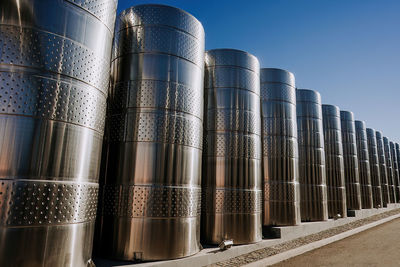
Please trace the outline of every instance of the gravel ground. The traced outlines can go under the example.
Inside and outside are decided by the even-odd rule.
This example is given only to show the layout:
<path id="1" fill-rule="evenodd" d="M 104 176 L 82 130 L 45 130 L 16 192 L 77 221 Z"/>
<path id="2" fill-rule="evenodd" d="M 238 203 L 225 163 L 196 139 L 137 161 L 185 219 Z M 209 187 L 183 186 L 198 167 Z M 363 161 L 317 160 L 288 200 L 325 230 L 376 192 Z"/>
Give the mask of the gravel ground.
<path id="1" fill-rule="evenodd" d="M 267 257 L 275 255 L 282 252 L 302 246 L 306 244 L 321 240 L 338 234 L 361 226 L 371 223 L 396 214 L 400 213 L 400 209 L 396 209 L 387 212 L 372 216 L 368 218 L 362 219 L 337 227 L 314 234 L 289 241 L 273 246 L 258 250 L 224 261 L 213 264 L 208 266 L 240 266 L 256 261 L 260 260 Z"/>

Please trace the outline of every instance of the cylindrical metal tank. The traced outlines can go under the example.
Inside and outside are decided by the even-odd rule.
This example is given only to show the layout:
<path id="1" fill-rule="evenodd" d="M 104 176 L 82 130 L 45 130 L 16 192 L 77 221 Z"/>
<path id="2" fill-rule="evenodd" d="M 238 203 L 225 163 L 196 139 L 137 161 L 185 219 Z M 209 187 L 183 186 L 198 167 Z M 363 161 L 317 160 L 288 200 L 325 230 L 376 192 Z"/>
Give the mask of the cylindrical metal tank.
<path id="1" fill-rule="evenodd" d="M 366 131 L 368 146 L 367 151 L 369 158 L 370 172 L 371 174 L 370 179 L 370 183 L 372 187 L 373 207 L 378 208 L 383 207 L 383 199 L 381 185 L 380 171 L 378 154 L 377 147 L 376 131 L 371 128 L 367 128 Z M 356 121 L 356 126 L 357 132 L 361 132 L 362 128 L 364 133 L 365 129 L 365 122 L 360 121 Z M 359 158 L 363 158 L 360 153 L 366 153 L 359 150 Z M 357 138 L 357 142 L 362 148 L 359 138 Z"/>
<path id="2" fill-rule="evenodd" d="M 353 113 L 349 111 L 340 111 L 341 125 L 342 136 L 345 179 L 346 190 L 347 206 L 348 210 L 358 210 L 362 208 L 372 208 L 372 200 L 369 205 L 362 206 L 361 199 L 360 179 L 359 172 L 359 165 L 357 153 L 356 134 L 355 126 L 354 117 Z M 365 168 L 369 168 L 369 164 L 364 164 Z"/>
<path id="3" fill-rule="evenodd" d="M 392 203 L 396 203 L 399 199 L 396 193 L 396 185 L 394 179 L 394 175 L 392 159 L 391 154 L 390 145 L 389 140 L 385 137 L 381 137 L 383 138 L 385 157 L 386 163 L 387 175 L 389 187 L 389 194 L 391 202 Z"/>
<path id="4" fill-rule="evenodd" d="M 399 143 L 395 143 L 396 154 L 398 162 L 398 165 L 400 169 L 400 145 Z"/>
<path id="5" fill-rule="evenodd" d="M 395 143 L 396 157 L 397 155 L 398 165 L 400 169 L 400 145 L 399 143 Z"/>
<path id="6" fill-rule="evenodd" d="M 395 143 L 395 148 L 397 161 L 397 165 L 399 172 L 399 181 L 400 179 L 400 145 L 399 143 Z M 400 199 L 398 200 L 399 202 L 400 200 Z"/>
<path id="7" fill-rule="evenodd" d="M 261 162 L 262 156 L 261 133 L 260 86 L 259 63 L 257 57 L 245 52 L 231 49 L 214 49 L 206 52 L 205 91 L 205 120 L 203 170 L 202 186 L 203 194 L 201 233 L 203 243 L 217 244 L 226 239 L 232 239 L 234 244 L 243 244 L 257 242 L 262 239 L 262 217 Z"/>
<path id="8" fill-rule="evenodd" d="M 263 152 L 264 202 L 263 225 L 279 225 L 283 226 L 292 225 L 296 225 L 301 223 L 300 210 L 300 190 L 298 180 L 298 153 L 297 130 L 295 77 L 292 73 L 285 70 L 272 68 L 263 68 L 260 73 L 261 85 L 260 84 L 261 98 L 262 130 Z"/>
<path id="9" fill-rule="evenodd" d="M 0 2 L 0 182 L 0 266 L 86 266 L 91 259 L 93 234 L 97 203 L 99 171 L 106 105 L 106 97 L 109 80 L 110 58 L 117 1 L 113 0 L 33 0 L 27 1 L 8 0 Z"/>
<path id="10" fill-rule="evenodd" d="M 160 5 L 138 5 L 125 10 L 117 17 L 112 63 L 112 84 L 109 95 L 106 140 L 107 153 L 105 159 L 104 190 L 102 196 L 102 208 L 99 212 L 101 217 L 99 225 L 101 233 L 101 255 L 126 260 L 156 260 L 177 258 L 192 255 L 200 250 L 201 174 L 204 89 L 204 31 L 200 22 L 185 11 L 172 7 Z"/>
<path id="11" fill-rule="evenodd" d="M 340 110 L 337 106 L 331 105 L 322 105 L 324 139 L 325 150 L 326 166 L 326 179 L 328 198 L 328 214 L 330 218 L 340 215 L 341 218 L 347 217 L 346 197 L 344 177 L 344 171 L 343 152 L 341 128 Z"/>
<path id="12" fill-rule="evenodd" d="M 399 171 L 398 162 L 395 144 L 391 141 L 389 142 L 390 146 L 390 151 L 392 159 L 393 174 L 394 186 L 395 186 L 396 198 L 397 202 L 400 202 L 400 190 Z"/>
<path id="13" fill-rule="evenodd" d="M 380 171 L 380 175 L 381 187 L 382 197 L 383 207 L 387 207 L 388 202 L 389 203 L 394 203 L 395 199 L 394 188 L 391 189 L 393 190 L 389 190 L 389 187 L 387 170 L 385 154 L 383 138 L 382 134 L 380 131 L 376 131 L 377 150 L 378 154 Z M 392 192 L 392 194 L 389 193 Z"/>
<path id="14" fill-rule="evenodd" d="M 358 165 L 360 184 L 361 192 L 362 208 L 372 208 L 374 203 L 371 180 L 371 169 L 369 159 L 367 131 L 366 130 L 365 122 L 361 121 L 354 121 L 356 133 L 356 141 L 357 151 Z"/>
<path id="15" fill-rule="evenodd" d="M 296 105 L 298 133 L 299 159 L 299 169 L 300 197 L 301 221 L 323 221 L 328 219 L 327 197 L 325 159 L 324 142 L 322 116 L 321 99 L 320 94 L 316 91 L 305 89 L 296 89 Z"/>

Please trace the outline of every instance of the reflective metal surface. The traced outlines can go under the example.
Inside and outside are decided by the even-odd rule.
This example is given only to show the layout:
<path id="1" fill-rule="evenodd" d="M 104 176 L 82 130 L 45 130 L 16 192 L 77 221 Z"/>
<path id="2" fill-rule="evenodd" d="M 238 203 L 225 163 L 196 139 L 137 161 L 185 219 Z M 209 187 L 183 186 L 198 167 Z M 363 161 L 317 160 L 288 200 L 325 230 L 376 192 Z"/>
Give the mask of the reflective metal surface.
<path id="1" fill-rule="evenodd" d="M 395 148 L 397 161 L 397 165 L 399 172 L 399 181 L 400 179 L 400 145 L 399 143 L 395 143 Z M 400 199 L 396 200 L 400 202 Z M 400 181 L 399 182 L 400 184 Z"/>
<path id="2" fill-rule="evenodd" d="M 337 106 L 331 105 L 322 105 L 324 140 L 326 164 L 326 179 L 328 198 L 328 214 L 330 218 L 340 215 L 341 218 L 347 217 L 346 196 L 344 176 L 343 148 L 342 141 L 340 110 Z"/>
<path id="3" fill-rule="evenodd" d="M 369 160 L 369 145 L 368 141 L 370 141 L 367 136 L 366 125 L 365 127 L 365 122 L 361 121 L 354 121 L 355 125 L 356 135 L 356 141 L 358 164 L 359 176 L 360 182 L 361 194 L 361 198 L 362 208 L 366 209 L 372 208 L 374 204 L 373 191 L 371 181 L 371 164 Z"/>
<path id="4" fill-rule="evenodd" d="M 389 142 L 390 146 L 390 151 L 392 159 L 393 174 L 394 186 L 395 186 L 396 198 L 397 202 L 400 202 L 400 190 L 399 171 L 398 162 L 395 144 L 391 141 Z"/>
<path id="5" fill-rule="evenodd" d="M 343 151 L 344 165 L 345 177 L 347 208 L 350 210 L 358 210 L 362 208 L 361 196 L 359 166 L 358 158 L 357 154 L 356 133 L 355 127 L 354 116 L 352 112 L 348 111 L 340 111 L 341 124 Z M 363 207 L 364 208 L 372 208 L 372 203 Z M 367 164 L 362 165 L 369 171 L 369 165 Z"/>
<path id="6" fill-rule="evenodd" d="M 364 145 L 362 144 L 364 139 L 365 126 L 365 122 L 361 121 L 356 121 L 357 141 L 359 161 L 360 161 L 364 158 L 363 153 L 367 152 L 369 157 L 370 173 L 370 183 L 372 187 L 373 207 L 378 208 L 384 207 L 383 200 L 381 184 L 380 171 L 379 161 L 377 147 L 376 130 L 369 128 L 366 129 L 366 134 L 368 146 L 366 151 L 363 149 Z M 362 192 L 362 199 L 369 197 L 370 193 L 366 193 Z"/>
<path id="7" fill-rule="evenodd" d="M 325 159 L 324 142 L 322 116 L 321 99 L 320 94 L 316 91 L 304 89 L 296 89 L 296 105 L 298 133 L 299 159 L 299 178 L 301 201 L 300 199 L 301 217 L 301 221 L 322 221 L 328 219 L 327 197 Z"/>
<path id="8" fill-rule="evenodd" d="M 116 0 L 83 1 L 79 0 L 6 0 L 0 2 L 0 189 L 0 266 L 86 266 L 91 257 L 93 232 L 98 193 L 98 180 L 106 105 L 106 95 L 109 79 L 109 66 L 116 7 Z"/>
<path id="9" fill-rule="evenodd" d="M 260 72 L 261 83 L 260 87 L 261 93 L 263 156 L 264 207 L 263 218 L 263 225 L 296 225 L 301 222 L 300 213 L 300 190 L 298 180 L 298 152 L 296 110 L 296 98 L 295 79 L 293 74 L 285 70 L 268 68 L 263 68 Z"/>
<path id="10" fill-rule="evenodd" d="M 388 182 L 389 186 L 389 190 L 390 202 L 393 203 L 398 202 L 399 198 L 396 193 L 396 186 L 394 176 L 393 166 L 391 152 L 389 141 L 386 137 L 382 137 L 383 139 L 385 156 L 387 173 Z"/>
<path id="11" fill-rule="evenodd" d="M 177 258 L 192 255 L 200 250 L 201 160 L 202 156 L 204 56 L 204 32 L 201 23 L 192 16 L 184 11 L 172 7 L 157 5 L 140 5 L 125 10 L 118 16 L 114 44 L 114 51 L 112 63 L 112 85 L 109 96 L 106 130 L 106 151 L 104 158 L 104 185 L 102 194 L 99 226 L 101 234 L 101 255 L 126 260 L 156 260 Z"/>
<path id="12" fill-rule="evenodd" d="M 241 244 L 257 242 L 262 239 L 261 221 L 262 203 L 261 176 L 261 134 L 260 87 L 259 64 L 258 59 L 252 55 L 242 51 L 229 49 L 218 49 L 206 51 L 205 92 L 205 129 L 202 185 L 203 195 L 201 233 L 203 243 L 219 244 L 223 240 L 232 239 L 234 244 Z"/>
<path id="13" fill-rule="evenodd" d="M 394 190 L 393 186 L 391 190 L 389 190 L 388 176 L 386 162 L 385 154 L 384 145 L 382 134 L 381 132 L 377 131 L 374 133 L 376 134 L 377 148 L 379 162 L 381 187 L 382 195 L 383 206 L 386 207 L 388 203 L 394 203 L 395 201 L 395 197 Z"/>

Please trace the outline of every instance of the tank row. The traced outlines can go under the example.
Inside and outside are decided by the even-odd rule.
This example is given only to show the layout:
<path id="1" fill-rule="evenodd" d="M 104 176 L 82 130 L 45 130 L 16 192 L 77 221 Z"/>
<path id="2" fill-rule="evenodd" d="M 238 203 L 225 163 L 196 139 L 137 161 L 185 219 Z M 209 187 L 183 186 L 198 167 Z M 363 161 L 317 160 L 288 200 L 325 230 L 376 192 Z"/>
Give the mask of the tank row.
<path id="1" fill-rule="evenodd" d="M 205 32 L 200 22 L 187 12 L 173 7 L 158 5 L 138 5 L 125 10 L 116 18 L 117 0 L 32 0 L 28 1 L 1 1 L 0 9 L 4 11 L 0 19 L 0 167 L 0 266 L 87 266 L 91 264 L 92 250 L 100 257 L 124 260 L 163 260 L 190 256 L 201 250 L 201 244 L 218 245 L 221 241 L 232 240 L 234 245 L 261 242 L 263 230 L 273 226 L 298 225 L 305 222 L 344 218 L 349 210 L 381 208 L 400 201 L 400 146 L 354 117 L 353 113 L 332 105 L 324 105 L 318 91 L 296 88 L 294 74 L 282 69 L 262 68 L 256 56 L 243 51 L 231 49 L 217 49 L 205 51 Z"/>

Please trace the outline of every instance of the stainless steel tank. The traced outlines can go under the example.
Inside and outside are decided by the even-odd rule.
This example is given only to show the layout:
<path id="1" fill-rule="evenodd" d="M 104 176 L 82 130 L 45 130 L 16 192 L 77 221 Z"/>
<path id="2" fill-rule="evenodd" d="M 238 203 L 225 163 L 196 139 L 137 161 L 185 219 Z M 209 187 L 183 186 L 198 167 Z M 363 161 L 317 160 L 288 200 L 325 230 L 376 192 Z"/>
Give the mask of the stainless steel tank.
<path id="1" fill-rule="evenodd" d="M 396 154 L 398 162 L 398 166 L 400 167 L 400 145 L 399 143 L 395 143 L 395 146 Z"/>
<path id="2" fill-rule="evenodd" d="M 383 138 L 385 157 L 386 163 L 387 175 L 389 187 L 389 193 L 391 201 L 391 203 L 396 203 L 399 199 L 399 198 L 396 193 L 396 183 L 395 185 L 393 166 L 391 153 L 389 140 L 385 137 L 381 137 Z"/>
<path id="3" fill-rule="evenodd" d="M 369 157 L 370 172 L 371 174 L 370 179 L 370 183 L 372 187 L 373 207 L 378 208 L 383 207 L 383 198 L 382 194 L 380 172 L 379 159 L 378 155 L 377 146 L 376 131 L 370 127 L 366 129 L 367 140 L 368 146 L 366 151 Z M 363 133 L 365 130 L 365 122 L 360 121 L 356 121 L 356 125 L 357 131 L 361 133 L 361 128 Z M 365 150 L 361 151 L 362 144 L 361 143 L 361 138 L 357 138 L 357 143 L 360 147 L 358 150 L 359 154 L 359 159 L 363 158 L 362 153 L 365 153 Z"/>
<path id="4" fill-rule="evenodd" d="M 389 142 L 390 146 L 390 150 L 392 159 L 393 175 L 394 185 L 395 186 L 396 198 L 397 202 L 400 202 L 400 190 L 399 171 L 398 162 L 395 144 L 391 141 Z"/>
<path id="5" fill-rule="evenodd" d="M 368 141 L 366 127 L 365 122 L 361 121 L 354 121 L 356 133 L 356 142 L 357 150 L 358 166 L 360 183 L 362 208 L 368 208 L 368 209 L 373 207 L 375 198 L 373 198 L 373 194 L 371 180 L 371 167 L 369 159 Z"/>
<path id="6" fill-rule="evenodd" d="M 262 155 L 261 132 L 260 85 L 259 64 L 258 59 L 252 55 L 243 51 L 228 49 L 218 49 L 206 51 L 205 92 L 205 128 L 202 187 L 203 195 L 201 234 L 204 243 L 217 244 L 226 239 L 232 239 L 234 244 L 243 244 L 257 242 L 262 239 L 262 216 L 261 163 Z"/>
<path id="7" fill-rule="evenodd" d="M 201 165 L 202 153 L 204 74 L 204 31 L 200 22 L 190 14 L 177 8 L 159 5 L 140 5 L 126 9 L 118 16 L 114 40 L 114 52 L 112 60 L 112 85 L 109 96 L 107 120 L 106 145 L 107 149 L 104 188 L 102 199 L 101 219 L 99 225 L 101 229 L 101 255 L 126 260 L 156 260 L 177 258 L 192 255 L 200 250 Z"/>
<path id="8" fill-rule="evenodd" d="M 389 190 L 388 176 L 386 162 L 385 154 L 384 145 L 382 134 L 380 131 L 376 131 L 377 150 L 378 154 L 380 171 L 380 176 L 383 206 L 386 207 L 388 203 L 395 203 L 395 199 L 394 188 L 391 189 L 393 190 Z"/>
<path id="9" fill-rule="evenodd" d="M 289 225 L 296 225 L 301 223 L 300 210 L 300 190 L 298 180 L 298 153 L 297 130 L 295 77 L 292 73 L 285 70 L 272 68 L 263 68 L 260 72 L 261 83 L 260 87 L 261 93 L 262 134 L 263 148 L 263 171 L 264 193 L 263 226 L 278 225 L 284 226 Z"/>
<path id="10" fill-rule="evenodd" d="M 341 124 L 343 151 L 344 162 L 345 178 L 346 189 L 347 207 L 350 210 L 358 210 L 362 208 L 372 208 L 372 202 L 368 205 L 362 206 L 361 197 L 359 165 L 357 153 L 356 134 L 354 118 L 354 114 L 349 111 L 340 111 Z M 365 167 L 369 169 L 369 165 L 364 165 Z"/>
<path id="11" fill-rule="evenodd" d="M 400 145 L 399 143 L 395 143 L 395 148 L 397 161 L 397 165 L 399 172 L 399 181 L 400 179 Z M 400 199 L 398 200 L 399 202 L 400 200 Z"/>
<path id="12" fill-rule="evenodd" d="M 109 80 L 110 59 L 116 8 L 117 3 L 113 0 L 32 0 L 28 1 L 6 0 L 0 2 L 0 205 L 0 266 L 86 266 L 91 259 L 94 224 L 97 203 L 99 171 L 106 105 L 106 97 Z"/>
<path id="13" fill-rule="evenodd" d="M 396 154 L 398 162 L 398 166 L 400 167 L 400 145 L 399 143 L 395 143 L 395 146 Z"/>
<path id="14" fill-rule="evenodd" d="M 322 105 L 323 125 L 326 166 L 326 179 L 328 199 L 328 214 L 330 218 L 336 217 L 338 214 L 342 218 L 347 217 L 346 196 L 344 176 L 343 148 L 342 141 L 340 110 L 337 106 L 331 105 Z"/>
<path id="15" fill-rule="evenodd" d="M 300 194 L 301 198 L 300 202 L 301 216 L 301 221 L 323 221 L 328 219 L 327 196 L 325 162 L 324 142 L 322 116 L 321 97 L 319 93 L 313 90 L 301 89 L 296 89 L 296 105 L 298 133 L 299 159 L 299 172 Z"/>

